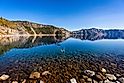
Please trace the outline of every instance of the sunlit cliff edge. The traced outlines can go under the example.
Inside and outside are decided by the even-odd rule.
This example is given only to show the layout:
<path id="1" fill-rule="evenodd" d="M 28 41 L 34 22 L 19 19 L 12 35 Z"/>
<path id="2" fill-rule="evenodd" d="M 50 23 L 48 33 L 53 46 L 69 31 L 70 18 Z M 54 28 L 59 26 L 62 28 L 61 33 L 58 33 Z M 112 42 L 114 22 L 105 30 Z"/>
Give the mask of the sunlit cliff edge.
<path id="1" fill-rule="evenodd" d="M 32 22 L 26 21 L 12 21 L 5 19 L 1 17 L 0 20 L 0 36 L 21 36 L 19 35 L 24 36 L 37 36 L 35 35 L 42 36 L 54 36 L 59 35 L 64 36 L 68 36 L 70 35 L 70 31 L 66 30 L 67 29 L 57 27 L 52 25 L 48 25 L 40 24 Z"/>

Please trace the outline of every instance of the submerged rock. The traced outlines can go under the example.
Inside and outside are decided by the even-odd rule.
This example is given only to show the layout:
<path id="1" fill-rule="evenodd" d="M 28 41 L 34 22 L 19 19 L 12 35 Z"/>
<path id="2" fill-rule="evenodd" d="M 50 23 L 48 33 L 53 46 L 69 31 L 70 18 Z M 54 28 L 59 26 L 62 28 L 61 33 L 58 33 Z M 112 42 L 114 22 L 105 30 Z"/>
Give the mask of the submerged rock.
<path id="1" fill-rule="evenodd" d="M 24 79 L 22 83 L 26 83 L 26 79 Z"/>
<path id="2" fill-rule="evenodd" d="M 40 73 L 38 72 L 33 72 L 31 73 L 29 78 L 40 78 Z"/>
<path id="3" fill-rule="evenodd" d="M 104 81 L 100 81 L 97 83 L 104 83 Z"/>
<path id="4" fill-rule="evenodd" d="M 12 83 L 19 83 L 17 81 L 13 81 Z"/>
<path id="5" fill-rule="evenodd" d="M 93 79 L 89 78 L 88 77 L 87 82 L 92 82 L 92 80 Z"/>
<path id="6" fill-rule="evenodd" d="M 3 74 L 0 78 L 0 80 L 6 80 L 11 76 Z"/>
<path id="7" fill-rule="evenodd" d="M 102 81 L 106 79 L 106 77 L 104 75 L 99 72 L 93 77 L 97 80 L 100 81 Z"/>
<path id="8" fill-rule="evenodd" d="M 71 83 L 77 83 L 76 79 L 75 78 L 71 78 L 73 79 L 70 79 Z"/>
<path id="9" fill-rule="evenodd" d="M 85 80 L 86 79 L 80 79 L 81 83 L 86 83 Z"/>
<path id="10" fill-rule="evenodd" d="M 88 79 L 88 76 L 83 75 L 82 77 L 85 79 Z"/>
<path id="11" fill-rule="evenodd" d="M 106 73 L 106 69 L 102 68 L 101 71 L 102 73 Z"/>
<path id="12" fill-rule="evenodd" d="M 40 80 L 40 83 L 44 83 L 44 81 Z"/>
<path id="13" fill-rule="evenodd" d="M 117 79 L 118 78 L 122 76 L 120 74 L 116 74 Z"/>
<path id="14" fill-rule="evenodd" d="M 101 76 L 98 74 L 96 76 L 95 74 L 95 78 L 99 81 L 102 81 L 103 80 Z"/>
<path id="15" fill-rule="evenodd" d="M 52 74 L 48 71 L 45 71 L 41 74 L 44 75 L 49 75 L 47 74 L 51 75 Z"/>
<path id="16" fill-rule="evenodd" d="M 112 81 L 117 79 L 114 75 L 110 74 L 106 74 L 106 76 L 109 80 L 113 80 Z"/>
<path id="17" fill-rule="evenodd" d="M 124 77 L 122 77 L 118 79 L 121 83 L 124 83 Z"/>
<path id="18" fill-rule="evenodd" d="M 122 82 L 116 81 L 116 83 L 120 83 Z M 124 83 L 123 81 L 122 83 Z"/>
<path id="19" fill-rule="evenodd" d="M 108 79 L 103 82 L 104 83 L 117 83 L 115 82 L 109 81 Z"/>
<path id="20" fill-rule="evenodd" d="M 86 70 L 85 69 L 84 74 L 86 74 L 86 75 L 91 77 L 95 75 L 95 72 L 90 70 Z"/>
<path id="21" fill-rule="evenodd" d="M 99 83 L 95 80 L 93 80 L 93 83 Z"/>

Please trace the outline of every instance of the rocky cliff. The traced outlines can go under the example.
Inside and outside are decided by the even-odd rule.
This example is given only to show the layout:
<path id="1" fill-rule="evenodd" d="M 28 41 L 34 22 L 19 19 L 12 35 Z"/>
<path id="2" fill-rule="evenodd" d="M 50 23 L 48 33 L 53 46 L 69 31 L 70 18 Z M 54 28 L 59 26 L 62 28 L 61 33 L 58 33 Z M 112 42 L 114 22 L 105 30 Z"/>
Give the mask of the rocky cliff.
<path id="1" fill-rule="evenodd" d="M 108 30 L 98 29 L 93 28 L 89 29 L 84 29 L 77 31 L 73 31 L 73 35 L 72 33 L 73 37 L 81 38 L 79 39 L 86 40 L 84 39 L 88 40 L 92 40 L 105 39 L 121 39 L 122 38 L 123 40 L 124 36 L 124 30 L 112 29 Z"/>
<path id="2" fill-rule="evenodd" d="M 3 18 L 0 18 L 0 35 L 12 35 L 25 34 L 29 34 L 27 33 L 25 28 L 18 25 L 18 23 L 15 23 Z"/>
<path id="3" fill-rule="evenodd" d="M 62 28 L 57 27 L 50 25 L 39 24 L 37 23 L 26 21 L 10 21 L 6 19 L 2 18 L 0 18 L 0 35 L 20 35 L 24 34 L 22 35 L 37 34 L 55 34 L 55 31 L 58 31 L 62 33 L 59 34 L 64 34 L 62 32 L 64 32 L 64 31 L 68 33 L 70 33 L 70 32 Z"/>

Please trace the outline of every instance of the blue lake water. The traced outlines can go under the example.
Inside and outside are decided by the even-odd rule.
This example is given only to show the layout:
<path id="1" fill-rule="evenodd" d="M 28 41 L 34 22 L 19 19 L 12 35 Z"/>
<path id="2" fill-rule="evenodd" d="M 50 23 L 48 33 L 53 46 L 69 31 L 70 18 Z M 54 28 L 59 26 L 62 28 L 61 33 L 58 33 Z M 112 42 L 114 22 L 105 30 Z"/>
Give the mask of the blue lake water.
<path id="1" fill-rule="evenodd" d="M 10 47 L 10 48 L 1 53 L 0 60 L 0 71 L 2 75 L 4 73 L 11 74 L 13 70 L 13 72 L 22 71 L 24 67 L 25 68 L 28 67 L 32 71 L 36 65 L 37 64 L 43 67 L 45 67 L 42 65 L 46 63 L 42 61 L 50 61 L 54 62 L 53 61 L 55 60 L 53 59 L 61 56 L 63 58 L 67 58 L 67 61 L 62 59 L 62 61 L 69 62 L 73 61 L 73 59 L 69 59 L 69 57 L 76 57 L 76 56 L 81 57 L 76 60 L 82 61 L 88 61 L 83 57 L 81 56 L 86 55 L 86 57 L 91 56 L 91 55 L 95 57 L 104 57 L 104 59 L 107 59 L 109 55 L 110 59 L 113 59 L 112 63 L 113 61 L 114 63 L 117 61 L 119 62 L 116 62 L 121 64 L 121 62 L 120 61 L 124 59 L 124 40 L 122 39 L 105 39 L 92 41 L 88 40 L 82 40 L 74 38 L 69 38 L 59 41 L 58 40 L 46 42 L 48 41 L 48 39 L 52 40 L 49 38 L 47 39 L 44 40 L 46 41 L 38 41 L 41 39 L 35 40 L 38 42 L 33 42 L 26 40 L 26 42 L 22 42 L 21 40 L 12 42 L 8 44 L 3 45 L 1 48 L 7 49 L 6 48 Z M 124 72 L 123 67 L 124 69 L 124 66 L 123 65 L 119 65 L 123 71 L 122 71 L 119 73 Z M 54 63 L 58 63 L 57 61 Z M 21 68 L 22 67 L 22 70 L 20 70 Z M 116 61 L 113 60 L 117 59 L 116 60 Z M 60 64 L 64 62 L 59 63 Z M 20 66 L 21 63 L 22 66 Z M 49 58 L 48 60 L 46 59 Z M 47 69 L 46 66 L 45 68 Z M 58 59 L 60 59 L 59 57 Z M 83 63 L 85 62 L 81 62 Z M 48 63 L 47 65 L 49 65 Z M 30 66 L 31 64 L 31 68 Z M 26 43 L 27 42 L 29 43 Z M 53 43 L 50 43 L 51 42 Z M 104 64 L 103 65 L 104 67 Z"/>
<path id="2" fill-rule="evenodd" d="M 42 57 L 49 56 L 53 56 L 55 55 L 59 56 L 59 54 L 70 54 L 71 57 L 71 54 L 76 53 L 88 53 L 97 54 L 98 56 L 104 54 L 113 54 L 113 56 L 116 55 L 124 55 L 124 40 L 122 39 L 106 39 L 93 41 L 87 40 L 83 40 L 72 38 L 70 38 L 68 39 L 58 43 L 56 43 L 45 45 L 41 45 L 28 48 L 13 48 L 1 55 L 0 59 L 1 59 L 9 57 L 12 59 L 18 57 L 22 57 L 24 58 L 28 57 L 30 58 L 32 56 L 36 56 L 35 58 L 37 58 L 37 56 L 42 56 Z M 61 50 L 63 50 L 66 52 L 61 52 Z"/>

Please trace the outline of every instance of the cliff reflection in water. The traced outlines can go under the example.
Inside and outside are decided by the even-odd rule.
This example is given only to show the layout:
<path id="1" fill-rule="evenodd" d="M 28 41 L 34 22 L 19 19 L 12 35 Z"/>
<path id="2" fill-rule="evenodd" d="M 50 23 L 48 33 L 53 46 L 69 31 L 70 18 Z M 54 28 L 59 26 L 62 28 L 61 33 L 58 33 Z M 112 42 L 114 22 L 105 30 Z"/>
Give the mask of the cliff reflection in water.
<path id="1" fill-rule="evenodd" d="M 74 35 L 71 37 L 83 40 L 88 40 L 92 41 L 105 39 L 124 39 L 124 37 L 111 36 L 110 35 L 108 36 L 102 36 L 104 35 L 100 36 L 98 35 L 92 36 L 86 35 L 88 36 L 82 35 Z"/>
<path id="2" fill-rule="evenodd" d="M 43 37 L 38 36 L 34 37 L 36 36 L 27 37 L 29 36 L 14 36 L 12 37 L 0 37 L 0 55 L 6 52 L 7 51 L 8 51 L 13 48 L 29 48 L 41 45 L 45 45 L 54 44 L 61 42 L 67 39 L 66 37 L 62 37 L 52 36 L 41 36 Z"/>
<path id="3" fill-rule="evenodd" d="M 29 48 L 41 45 L 43 45 L 56 44 L 65 40 L 69 38 L 70 37 L 55 36 L 31 36 L 32 37 L 24 36 L 14 36 L 12 37 L 0 37 L 0 55 L 1 55 L 7 51 L 13 48 Z M 73 33 L 71 37 L 76 38 L 83 40 L 89 40 L 91 41 L 105 39 L 124 39 L 124 34 L 121 33 L 124 31 L 117 31 L 119 30 L 115 31 L 116 30 L 112 31 L 113 30 L 105 31 L 97 31 L 96 29 L 96 32 L 91 31 L 93 30 L 89 30 L 87 31 L 83 31 L 83 33 L 79 33 L 77 32 Z"/>
<path id="4" fill-rule="evenodd" d="M 96 32 L 94 31 L 94 32 L 87 30 L 87 32 L 86 31 L 84 32 L 84 31 L 82 31 L 83 33 L 80 32 L 80 33 L 79 32 L 78 33 L 76 32 L 76 33 L 73 33 L 72 37 L 77 38 L 82 40 L 90 40 L 90 41 L 101 40 L 101 39 L 124 39 L 124 31 L 118 31 L 118 30 L 117 31 L 115 30 L 113 31 L 112 30 L 106 30 L 106 31 L 96 31 Z M 88 31 L 89 31 L 89 32 Z"/>

